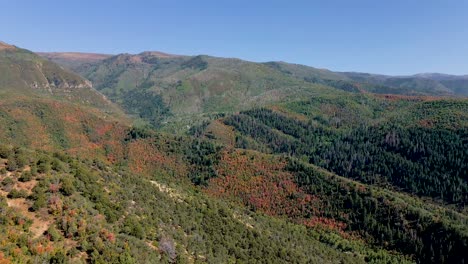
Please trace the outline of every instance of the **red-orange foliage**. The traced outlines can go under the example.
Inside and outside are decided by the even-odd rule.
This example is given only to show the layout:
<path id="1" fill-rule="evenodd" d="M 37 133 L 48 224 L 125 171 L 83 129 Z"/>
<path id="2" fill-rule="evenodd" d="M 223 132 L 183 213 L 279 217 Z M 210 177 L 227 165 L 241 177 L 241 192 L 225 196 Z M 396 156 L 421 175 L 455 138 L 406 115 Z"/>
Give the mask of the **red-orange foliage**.
<path id="1" fill-rule="evenodd" d="M 30 249 L 33 254 L 37 254 L 39 255 L 52 252 L 54 248 L 53 247 L 51 243 L 52 242 L 45 240 L 47 241 L 43 241 L 43 243 L 39 242 L 33 243 L 29 245 Z M 46 244 L 43 244 L 44 242 Z"/>
<path id="2" fill-rule="evenodd" d="M 342 222 L 339 222 L 333 219 L 321 217 L 313 217 L 315 218 L 305 219 L 299 222 L 309 227 L 312 227 L 337 230 L 338 231 L 342 233 L 345 228 L 346 228 L 346 224 Z"/>
<path id="3" fill-rule="evenodd" d="M 106 229 L 102 229 L 100 232 L 101 237 L 106 240 L 112 243 L 114 243 L 116 238 L 115 239 L 115 234 Z"/>
<path id="4" fill-rule="evenodd" d="M 0 264 L 10 264 L 11 262 L 9 258 L 5 257 L 3 252 L 0 252 Z"/>
<path id="5" fill-rule="evenodd" d="M 212 196 L 237 200 L 248 206 L 272 216 L 286 216 L 295 221 L 310 227 L 314 227 L 318 226 L 341 230 L 345 227 L 343 223 L 340 223 L 333 220 L 321 217 L 322 207 L 322 203 L 319 198 L 308 194 L 301 188 L 294 183 L 294 176 L 285 170 L 286 162 L 285 160 L 255 152 L 235 150 L 225 150 L 217 167 L 216 167 L 219 177 L 211 179 L 208 186 L 205 191 Z"/>
<path id="6" fill-rule="evenodd" d="M 128 146 L 128 159 L 130 168 L 137 173 L 142 173 L 151 174 L 157 171 L 179 175 L 187 175 L 187 170 L 186 165 L 175 155 L 171 155 L 160 146 L 154 139 L 141 139 L 131 142 Z"/>

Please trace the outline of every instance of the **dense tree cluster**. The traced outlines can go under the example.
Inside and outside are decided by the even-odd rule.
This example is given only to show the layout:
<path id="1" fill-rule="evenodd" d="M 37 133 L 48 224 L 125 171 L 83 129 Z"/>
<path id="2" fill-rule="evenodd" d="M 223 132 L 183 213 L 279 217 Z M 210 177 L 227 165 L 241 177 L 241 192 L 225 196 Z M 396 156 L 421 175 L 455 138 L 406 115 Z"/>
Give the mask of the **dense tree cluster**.
<path id="1" fill-rule="evenodd" d="M 267 146 L 277 153 L 283 153 L 299 157 L 306 156 L 310 162 L 330 170 L 340 175 L 359 180 L 366 183 L 390 184 L 410 193 L 439 199 L 462 206 L 468 202 L 468 131 L 464 129 L 454 131 L 446 129 L 429 129 L 421 127 L 405 128 L 394 125 L 367 126 L 363 125 L 344 131 L 327 128 L 289 118 L 266 109 L 248 111 L 225 119 L 226 124 L 233 126 L 244 135 L 253 138 Z M 246 142 L 241 135 L 237 146 L 247 148 Z"/>
<path id="2" fill-rule="evenodd" d="M 422 127 L 402 127 L 397 124 L 359 125 L 340 129 L 322 125 L 313 116 L 309 122 L 297 120 L 267 109 L 254 109 L 226 118 L 225 123 L 236 128 L 239 133 L 237 137 L 237 146 L 285 154 L 292 158 L 288 169 L 296 175 L 296 182 L 312 195 L 319 196 L 325 203 L 323 215 L 346 223 L 350 231 L 357 231 L 372 243 L 415 256 L 419 262 L 438 262 L 461 263 L 466 260 L 465 254 L 468 237 L 465 218 L 454 218 L 449 214 L 438 216 L 428 216 L 420 207 L 397 203 L 394 198 L 382 195 L 363 187 L 347 187 L 341 182 L 325 176 L 295 160 L 300 160 L 311 163 L 340 175 L 368 184 L 398 190 L 447 202 L 463 208 L 468 201 L 468 136 L 466 129 L 430 129 Z"/>

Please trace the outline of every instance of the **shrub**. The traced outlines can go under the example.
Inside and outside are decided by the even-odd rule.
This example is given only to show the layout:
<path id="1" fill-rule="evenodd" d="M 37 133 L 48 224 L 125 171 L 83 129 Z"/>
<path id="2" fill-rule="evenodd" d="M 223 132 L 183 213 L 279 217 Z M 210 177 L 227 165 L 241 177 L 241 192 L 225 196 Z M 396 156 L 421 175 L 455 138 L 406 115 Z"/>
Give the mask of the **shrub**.
<path id="1" fill-rule="evenodd" d="M 15 159 L 13 158 L 9 158 L 6 168 L 8 171 L 12 172 L 18 169 L 19 168 L 17 163 Z"/>
<path id="2" fill-rule="evenodd" d="M 2 186 L 10 186 L 14 184 L 14 182 L 13 178 L 9 177 L 5 177 L 7 178 L 4 178 L 2 182 Z"/>
<path id="3" fill-rule="evenodd" d="M 38 165 L 35 164 L 31 165 L 30 170 L 30 172 L 32 176 L 36 176 L 38 172 L 37 170 L 37 166 Z"/>
<path id="4" fill-rule="evenodd" d="M 15 160 L 19 168 L 21 168 L 29 164 L 29 159 L 28 161 L 27 155 L 23 150 L 19 149 L 17 149 L 15 155 Z"/>
<path id="5" fill-rule="evenodd" d="M 10 147 L 4 145 L 0 145 L 0 158 L 6 159 L 7 158 L 10 156 L 11 156 L 12 152 L 11 148 L 8 148 Z"/>
<path id="6" fill-rule="evenodd" d="M 140 239 L 145 239 L 146 235 L 144 229 L 136 218 L 132 216 L 128 216 L 125 220 L 124 222 L 124 226 L 123 230 L 126 234 L 134 236 Z"/>
<path id="7" fill-rule="evenodd" d="M 36 195 L 36 198 L 31 208 L 34 211 L 38 211 L 38 210 L 47 206 L 47 199 L 44 193 L 41 193 Z"/>
<path id="8" fill-rule="evenodd" d="M 57 241 L 61 240 L 62 237 L 60 233 L 55 227 L 56 226 L 52 225 L 48 228 L 47 233 L 48 237 L 49 236 L 51 241 Z"/>
<path id="9" fill-rule="evenodd" d="M 7 196 L 9 198 L 13 199 L 20 198 L 24 198 L 28 197 L 28 193 L 24 190 L 22 190 L 12 189 Z"/>
<path id="10" fill-rule="evenodd" d="M 18 180 L 22 182 L 26 182 L 32 180 L 33 177 L 32 176 L 31 172 L 27 171 L 24 171 L 18 179 Z"/>
<path id="11" fill-rule="evenodd" d="M 75 186 L 74 188 L 73 179 L 72 181 L 71 177 L 65 177 L 62 179 L 62 183 L 61 186 L 60 191 L 63 195 L 68 196 L 72 195 L 75 191 Z"/>
<path id="12" fill-rule="evenodd" d="M 174 242 L 172 239 L 164 236 L 164 237 L 161 238 L 159 242 L 159 249 L 165 253 L 169 259 L 170 262 L 174 262 L 177 256 L 175 243 Z"/>
<path id="13" fill-rule="evenodd" d="M 37 165 L 37 169 L 38 173 L 47 173 L 51 170 L 51 166 L 50 159 L 46 158 L 42 158 L 38 161 Z"/>

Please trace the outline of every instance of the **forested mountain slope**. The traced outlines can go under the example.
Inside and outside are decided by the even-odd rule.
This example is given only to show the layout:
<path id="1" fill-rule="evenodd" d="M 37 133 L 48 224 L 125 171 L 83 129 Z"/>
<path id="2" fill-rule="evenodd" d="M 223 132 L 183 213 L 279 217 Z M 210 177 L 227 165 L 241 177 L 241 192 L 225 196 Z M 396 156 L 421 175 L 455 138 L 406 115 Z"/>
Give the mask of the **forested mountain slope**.
<path id="1" fill-rule="evenodd" d="M 73 89 L 85 89 L 87 96 L 96 97 L 101 95 L 89 87 L 81 87 L 69 85 L 85 80 L 50 63 L 53 71 L 45 72 L 41 65 L 49 64 L 29 52 L 12 47 L 11 51 L 1 61 L 8 71 L 20 70 L 2 76 L 2 95 L 0 102 L 0 206 L 0 261 L 18 263 L 44 262 L 59 263 L 202 263 L 244 262 L 255 263 L 319 263 L 410 262 L 411 258 L 369 244 L 346 234 L 339 229 L 311 225 L 262 210 L 256 210 L 236 201 L 220 198 L 205 188 L 197 179 L 209 178 L 221 152 L 234 151 L 231 146 L 193 137 L 168 135 L 150 130 L 130 127 L 127 119 L 117 112 L 108 112 L 115 106 L 106 101 L 104 106 L 67 97 L 67 93 L 78 96 Z M 303 215 L 304 221 L 315 221 L 311 215 Z M 33 75 L 29 73 L 20 69 L 33 69 Z M 30 88 L 30 83 L 42 84 Z M 68 81 L 72 76 L 77 82 Z"/>
<path id="2" fill-rule="evenodd" d="M 204 56 L 180 56 L 155 52 L 133 55 L 101 56 L 46 54 L 49 59 L 65 63 L 94 82 L 95 91 L 85 79 L 31 53 L 2 43 L 0 61 L 4 71 L 0 78 L 0 136 L 0 262 L 103 263 L 357 263 L 465 263 L 468 244 L 467 182 L 468 146 L 468 100 L 433 96 L 379 95 L 370 92 L 396 91 L 394 87 L 357 81 L 345 74 L 280 62 L 258 63 Z M 431 75 L 417 78 L 431 78 L 438 82 L 452 78 Z M 131 120 L 123 115 L 119 106 L 137 120 Z M 433 94 L 433 88 L 415 94 Z M 107 95 L 117 106 L 107 100 L 98 91 Z M 154 127 L 175 133 L 164 133 Z"/>
<path id="3" fill-rule="evenodd" d="M 368 95 L 351 95 L 346 98 L 331 96 L 281 104 L 265 108 L 249 110 L 227 117 L 193 130 L 194 134 L 234 145 L 239 148 L 286 155 L 286 160 L 269 162 L 275 166 L 267 170 L 270 176 L 262 177 L 264 165 L 253 166 L 251 172 L 245 172 L 246 164 L 236 166 L 239 160 L 224 167 L 225 173 L 217 172 L 201 182 L 213 193 L 221 197 L 233 197 L 254 208 L 259 208 L 274 215 L 286 215 L 295 221 L 310 223 L 303 219 L 303 215 L 313 216 L 310 225 L 324 225 L 351 233 L 356 232 L 370 243 L 411 255 L 420 263 L 436 262 L 463 263 L 466 259 L 465 252 L 468 238 L 466 205 L 468 201 L 468 165 L 468 102 L 464 100 L 449 100 L 429 98 L 379 97 Z M 285 182 L 297 184 L 304 190 L 290 196 L 281 197 L 277 186 L 284 186 Z M 305 199 L 314 202 L 312 208 L 302 205 Z M 248 153 L 243 162 L 254 160 Z M 318 170 L 317 166 L 330 171 Z M 289 171 L 290 175 L 283 173 L 279 171 Z"/>
<path id="4" fill-rule="evenodd" d="M 366 84 L 371 84 L 376 86 L 375 89 L 370 89 L 371 92 L 384 93 L 390 93 L 412 95 L 438 95 L 461 96 L 468 96 L 468 78 L 465 76 L 461 76 L 438 74 L 418 74 L 410 76 L 391 76 L 371 74 L 364 73 L 344 72 L 343 75 L 355 81 Z"/>

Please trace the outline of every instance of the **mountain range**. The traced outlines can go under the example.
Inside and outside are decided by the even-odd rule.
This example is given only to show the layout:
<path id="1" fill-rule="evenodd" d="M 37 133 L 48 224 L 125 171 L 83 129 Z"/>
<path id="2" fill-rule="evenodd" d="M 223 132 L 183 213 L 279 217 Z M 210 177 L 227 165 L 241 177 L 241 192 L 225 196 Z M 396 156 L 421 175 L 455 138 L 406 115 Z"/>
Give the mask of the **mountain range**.
<path id="1" fill-rule="evenodd" d="M 187 56 L 153 52 L 114 55 L 66 52 L 36 53 L 1 42 L 0 51 L 0 263 L 400 263 L 467 263 L 468 235 L 468 77 L 431 73 L 408 76 L 393 76 L 348 72 L 338 72 L 283 62 L 260 63 L 204 55 Z"/>
<path id="2" fill-rule="evenodd" d="M 336 93 L 343 91 L 357 93 L 393 94 L 419 96 L 437 96 L 462 97 L 468 95 L 468 79 L 464 76 L 430 74 L 407 76 L 390 76 L 361 73 L 337 72 L 300 65 L 281 62 L 256 63 L 235 59 L 219 58 L 207 56 L 184 56 L 172 55 L 159 52 L 144 52 L 136 55 L 122 54 L 110 57 L 104 56 L 97 57 L 92 61 L 83 59 L 93 55 L 82 54 L 76 57 L 71 57 L 66 53 L 39 53 L 44 57 L 65 67 L 72 65 L 71 69 L 93 82 L 96 89 L 123 108 L 129 114 L 139 118 L 156 127 L 161 127 L 168 123 L 182 124 L 172 128 L 171 132 L 190 125 L 195 120 L 205 120 L 208 114 L 234 112 L 287 100 L 294 100 L 319 94 Z"/>

